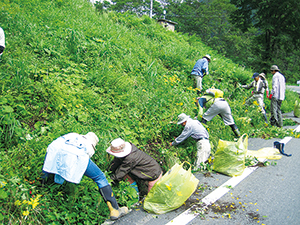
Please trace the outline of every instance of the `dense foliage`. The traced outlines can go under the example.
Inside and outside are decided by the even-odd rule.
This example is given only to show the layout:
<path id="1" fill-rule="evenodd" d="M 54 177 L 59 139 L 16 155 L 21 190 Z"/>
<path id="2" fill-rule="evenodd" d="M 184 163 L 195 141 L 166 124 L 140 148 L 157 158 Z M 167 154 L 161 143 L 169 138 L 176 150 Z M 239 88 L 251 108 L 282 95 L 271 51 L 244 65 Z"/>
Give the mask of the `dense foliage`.
<path id="1" fill-rule="evenodd" d="M 99 14 L 89 2 L 80 0 L 67 1 L 57 0 L 5 0 L 0 2 L 0 26 L 4 29 L 6 36 L 6 48 L 0 62 L 1 87 L 0 94 L 0 163 L 0 209 L 0 223 L 5 224 L 30 223 L 35 224 L 99 224 L 108 217 L 108 209 L 98 193 L 97 186 L 89 179 L 84 177 L 79 185 L 67 183 L 61 186 L 57 184 L 42 185 L 39 179 L 47 146 L 56 138 L 69 132 L 85 133 L 92 131 L 96 133 L 100 140 L 95 154 L 92 159 L 106 173 L 110 160 L 105 150 L 114 138 L 121 137 L 128 141 L 132 142 L 155 158 L 165 171 L 169 168 L 175 152 L 180 161 L 186 160 L 193 163 L 196 148 L 192 139 L 180 146 L 169 149 L 167 144 L 182 131 L 175 123 L 178 114 L 184 112 L 192 116 L 197 113 L 194 103 L 195 91 L 189 73 L 196 60 L 206 54 L 211 54 L 210 75 L 204 78 L 204 88 L 214 87 L 222 89 L 232 108 L 233 115 L 240 130 L 252 137 L 282 137 L 287 134 L 291 135 L 291 131 L 267 126 L 255 106 L 246 109 L 241 103 L 251 92 L 239 89 L 239 83 L 248 83 L 253 72 L 237 65 L 206 46 L 196 37 L 166 31 L 153 20 L 146 16 L 139 18 L 127 13 L 123 14 L 112 12 Z M 220 118 L 216 118 L 207 124 L 212 144 L 216 147 L 219 138 L 230 140 L 234 139 L 229 127 L 225 127 Z M 130 206 L 136 198 L 125 182 L 113 188 L 120 204 Z M 282 107 L 285 112 L 293 110 L 293 101 L 298 97 L 289 91 Z M 269 101 L 265 100 L 268 112 Z"/>
<path id="2" fill-rule="evenodd" d="M 271 64 L 276 64 L 284 71 L 288 82 L 295 84 L 298 79 L 299 64 L 297 63 L 300 57 L 299 44 L 299 31 L 298 26 L 300 22 L 299 9 L 299 5 L 297 0 L 272 1 L 268 0 L 209 0 L 205 1 L 195 0 L 158 0 L 154 2 L 153 13 L 155 18 L 165 18 L 173 21 L 177 23 L 175 30 L 192 35 L 195 34 L 206 44 L 232 60 L 239 65 L 243 65 L 256 71 L 268 73 Z M 120 12 L 129 12 L 140 15 L 149 13 L 149 1 L 131 1 L 124 0 L 120 1 L 116 1 L 116 4 L 108 4 L 105 10 L 114 10 Z M 162 13 L 166 10 L 166 15 Z"/>

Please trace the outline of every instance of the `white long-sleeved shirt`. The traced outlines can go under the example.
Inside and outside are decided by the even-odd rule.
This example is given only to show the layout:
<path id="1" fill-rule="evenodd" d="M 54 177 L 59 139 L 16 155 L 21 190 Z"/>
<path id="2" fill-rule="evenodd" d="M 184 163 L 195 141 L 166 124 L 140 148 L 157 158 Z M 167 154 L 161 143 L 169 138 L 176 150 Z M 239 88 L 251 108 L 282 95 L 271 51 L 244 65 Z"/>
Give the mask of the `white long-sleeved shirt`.
<path id="1" fill-rule="evenodd" d="M 182 142 L 186 139 L 191 136 L 193 139 L 198 140 L 202 138 L 204 138 L 209 139 L 209 135 L 207 131 L 204 127 L 198 120 L 194 120 L 190 118 L 188 119 L 183 131 L 182 132 L 172 143 L 173 146 L 177 145 Z"/>
<path id="2" fill-rule="evenodd" d="M 47 150 L 47 154 L 44 162 L 43 171 L 61 176 L 58 180 L 62 181 L 66 180 L 73 183 L 79 183 L 88 165 L 89 159 L 94 153 L 94 149 L 91 143 L 82 135 L 75 133 L 70 133 L 60 137 L 55 140 L 48 146 Z"/>
<path id="3" fill-rule="evenodd" d="M 272 82 L 272 90 L 271 94 L 272 94 L 274 98 L 281 100 L 284 100 L 285 98 L 285 87 L 286 89 L 285 82 L 285 78 L 281 73 L 277 72 L 273 75 Z"/>
<path id="4" fill-rule="evenodd" d="M 5 35 L 3 30 L 0 26 L 0 46 L 6 47 L 5 46 Z"/>

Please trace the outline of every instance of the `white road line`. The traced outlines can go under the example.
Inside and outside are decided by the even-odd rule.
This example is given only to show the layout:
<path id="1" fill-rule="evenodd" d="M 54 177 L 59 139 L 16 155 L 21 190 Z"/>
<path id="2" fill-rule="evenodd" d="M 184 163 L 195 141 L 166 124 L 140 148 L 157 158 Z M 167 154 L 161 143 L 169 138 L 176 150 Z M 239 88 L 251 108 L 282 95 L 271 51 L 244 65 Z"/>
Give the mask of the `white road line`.
<path id="1" fill-rule="evenodd" d="M 233 177 L 202 199 L 199 201 L 204 203 L 204 205 L 208 206 L 212 204 L 222 197 L 223 196 L 230 190 L 228 187 L 234 187 L 237 185 L 244 179 L 257 169 L 259 167 L 247 167 L 244 171 L 242 175 L 234 177 Z M 175 218 L 166 224 L 167 225 L 185 225 L 187 224 L 194 219 L 199 215 L 199 213 L 193 212 L 191 207 L 189 209 L 185 211 Z M 292 138 L 293 137 L 286 137 L 279 142 L 284 143 L 285 143 L 289 142 Z"/>
<path id="2" fill-rule="evenodd" d="M 259 167 L 249 167 L 244 170 L 243 174 L 239 176 L 233 177 L 202 199 L 199 201 L 202 202 L 207 206 L 208 206 L 215 202 L 228 192 L 230 189 L 227 187 L 234 187 L 255 170 Z M 166 224 L 169 225 L 183 225 L 188 223 L 199 215 L 199 213 L 193 213 L 191 208 L 190 208 Z"/>
<path id="3" fill-rule="evenodd" d="M 300 125 L 297 125 L 299 126 L 295 128 L 294 131 L 295 132 L 300 132 Z"/>

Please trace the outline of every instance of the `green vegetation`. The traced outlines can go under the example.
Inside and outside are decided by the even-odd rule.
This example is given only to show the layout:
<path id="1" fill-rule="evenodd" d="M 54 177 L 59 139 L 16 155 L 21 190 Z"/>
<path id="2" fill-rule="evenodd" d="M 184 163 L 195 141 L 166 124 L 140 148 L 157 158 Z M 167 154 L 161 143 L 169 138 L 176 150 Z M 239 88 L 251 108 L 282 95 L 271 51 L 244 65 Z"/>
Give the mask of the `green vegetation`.
<path id="1" fill-rule="evenodd" d="M 114 138 L 121 137 L 135 144 L 156 159 L 166 171 L 175 159 L 174 152 L 181 161 L 186 160 L 193 163 L 196 148 L 192 139 L 178 147 L 169 149 L 167 144 L 181 132 L 182 128 L 171 122 L 177 120 L 177 115 L 184 112 L 194 117 L 196 109 L 194 102 L 195 92 L 189 73 L 196 60 L 206 54 L 211 54 L 210 75 L 204 78 L 204 88 L 216 87 L 223 90 L 231 106 L 236 123 L 242 133 L 247 133 L 249 137 L 278 138 L 291 135 L 291 131 L 263 125 L 263 119 L 256 107 L 248 108 L 248 113 L 241 103 L 250 92 L 238 88 L 238 83 L 248 83 L 253 72 L 237 65 L 206 46 L 196 37 L 169 32 L 145 15 L 139 18 L 129 14 L 120 14 L 112 12 L 99 14 L 89 2 L 80 0 L 67 1 L 57 0 L 5 0 L 0 2 L 0 26 L 4 29 L 6 36 L 6 48 L 0 62 L 1 87 L 0 94 L 0 163 L 0 224 L 73 224 L 101 224 L 108 216 L 108 209 L 102 200 L 95 184 L 85 176 L 79 185 L 69 184 L 60 185 L 54 184 L 42 186 L 39 179 L 47 146 L 58 137 L 69 132 L 86 133 L 93 130 L 100 139 L 93 161 L 105 172 L 111 160 L 104 150 Z M 220 118 L 216 118 L 207 125 L 215 151 L 218 139 L 232 140 L 233 136 L 229 127 L 225 127 Z M 132 205 L 135 197 L 126 183 L 121 183 L 119 188 L 113 187 L 120 205 Z M 282 109 L 286 112 L 293 110 L 294 101 L 299 97 L 289 91 Z M 270 102 L 265 100 L 268 112 Z"/>

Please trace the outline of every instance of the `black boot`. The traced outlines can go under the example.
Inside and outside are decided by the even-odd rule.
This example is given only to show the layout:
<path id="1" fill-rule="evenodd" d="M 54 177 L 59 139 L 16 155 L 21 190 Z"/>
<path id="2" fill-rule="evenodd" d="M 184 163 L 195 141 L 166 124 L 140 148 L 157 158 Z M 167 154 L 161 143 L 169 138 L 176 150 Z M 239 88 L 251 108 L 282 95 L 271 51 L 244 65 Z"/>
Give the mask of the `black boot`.
<path id="1" fill-rule="evenodd" d="M 231 128 L 237 138 L 239 138 L 240 137 L 240 133 L 237 126 L 235 125 L 237 124 L 234 124 L 230 125 Z"/>
<path id="2" fill-rule="evenodd" d="M 100 189 L 99 190 L 99 191 L 104 200 L 107 204 L 108 207 L 110 211 L 110 219 L 112 220 L 116 220 L 120 218 L 122 216 L 128 213 L 128 209 L 127 207 L 123 207 L 119 208 L 118 204 L 115 198 L 110 185 L 108 185 Z"/>

